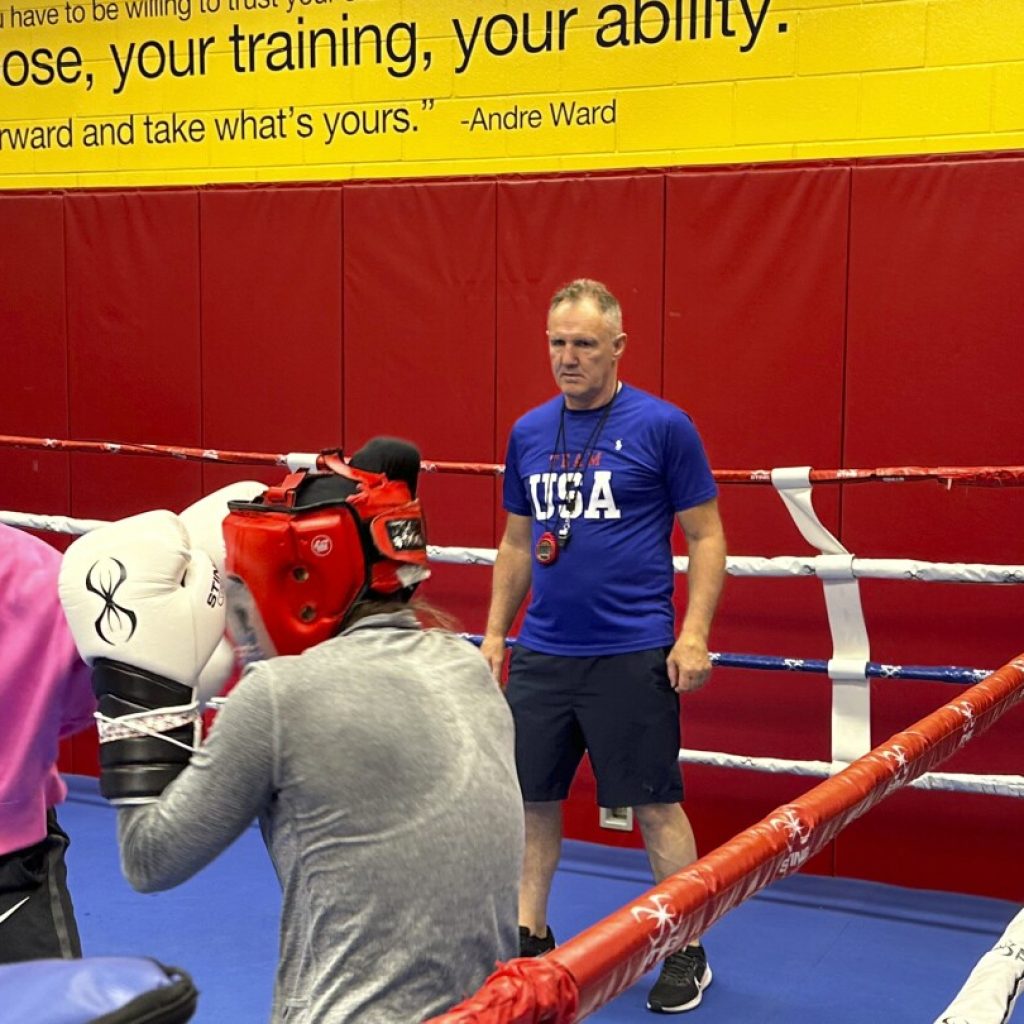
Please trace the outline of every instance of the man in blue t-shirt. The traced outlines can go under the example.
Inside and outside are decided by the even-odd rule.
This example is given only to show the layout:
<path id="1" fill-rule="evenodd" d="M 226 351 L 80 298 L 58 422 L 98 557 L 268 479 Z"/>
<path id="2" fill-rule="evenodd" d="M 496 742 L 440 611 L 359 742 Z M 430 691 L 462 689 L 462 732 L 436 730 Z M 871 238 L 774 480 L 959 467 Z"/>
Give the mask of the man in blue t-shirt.
<path id="1" fill-rule="evenodd" d="M 679 695 L 702 687 L 710 673 L 708 636 L 724 578 L 726 543 L 716 501 L 717 489 L 698 434 L 689 416 L 673 405 L 619 381 L 618 364 L 626 345 L 619 302 L 600 282 L 580 278 L 558 291 L 550 303 L 547 332 L 552 371 L 561 395 L 527 412 L 515 423 L 509 439 L 504 480 L 505 531 L 494 567 L 491 603 L 482 651 L 499 679 L 508 631 L 528 591 L 532 595 L 510 664 L 507 695 L 516 723 L 516 761 L 526 809 L 526 848 L 520 896 L 520 956 L 540 955 L 556 945 L 546 919 L 548 899 L 560 852 L 563 802 L 584 752 L 589 752 L 601 807 L 633 807 L 657 882 L 689 865 L 697 856 L 692 828 L 681 806 Z M 694 1009 L 712 978 L 703 947 L 696 943 L 668 957 L 646 1005 L 659 1013 Z M 674 627 L 671 533 L 677 518 L 686 537 L 689 557 L 687 608 L 678 639 Z"/>

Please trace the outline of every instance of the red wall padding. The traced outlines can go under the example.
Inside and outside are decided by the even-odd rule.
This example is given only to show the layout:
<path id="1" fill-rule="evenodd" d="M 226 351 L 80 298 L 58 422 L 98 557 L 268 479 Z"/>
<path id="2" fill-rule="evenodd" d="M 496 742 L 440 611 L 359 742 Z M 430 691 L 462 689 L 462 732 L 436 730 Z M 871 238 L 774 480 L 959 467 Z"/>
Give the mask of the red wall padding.
<path id="1" fill-rule="evenodd" d="M 345 189 L 344 335 L 346 340 L 345 431 L 351 450 L 375 433 L 386 432 L 415 439 L 426 457 L 442 461 L 494 462 L 493 424 L 495 413 L 495 187 L 493 183 L 456 183 L 354 186 Z M 492 477 L 425 476 L 421 486 L 428 517 L 428 538 L 432 544 L 492 547 L 495 493 Z M 423 596 L 457 617 L 465 629 L 481 630 L 485 621 L 490 575 L 472 567 L 441 565 L 423 589 Z"/>
<path id="2" fill-rule="evenodd" d="M 216 190 L 200 194 L 201 340 L 203 445 L 222 449 L 274 452 L 313 451 L 343 443 L 342 342 L 342 195 L 336 188 Z M 277 481 L 281 471 L 204 465 L 204 486 L 209 491 L 241 477 Z"/>
<path id="3" fill-rule="evenodd" d="M 1024 368 L 1024 203 L 1024 160 L 962 161 L 914 166 L 857 167 L 853 170 L 844 465 L 893 465 L 1020 464 L 1024 429 L 1011 396 Z M 894 858 L 885 867 L 887 881 L 945 888 L 954 869 L 972 877 L 982 892 L 1005 893 L 1006 881 L 995 876 L 992 860 L 1019 863 L 1024 855 L 1024 810 L 1019 801 L 910 793 L 901 795 L 846 832 L 838 846 L 837 870 L 846 875 L 876 871 L 878 836 L 886 833 L 895 848 L 908 843 L 930 852 L 918 858 Z M 866 555 L 1023 564 L 1024 560 L 1024 489 L 962 488 L 943 494 L 938 483 L 847 489 L 843 502 L 843 535 L 848 547 Z M 876 660 L 997 666 L 1023 644 L 1024 589 L 975 585 L 870 582 L 862 592 Z M 1008 715 L 982 743 L 972 744 L 945 765 L 944 770 L 1019 774 L 1023 711 Z M 873 686 L 874 738 L 881 739 L 949 697 L 945 687 L 923 683 Z"/>
<path id="4" fill-rule="evenodd" d="M 527 408 L 550 397 L 553 389 L 546 335 L 548 300 L 559 287 L 578 277 L 596 278 L 606 283 L 622 302 L 627 343 L 624 364 L 629 381 L 655 393 L 661 393 L 662 375 L 661 329 L 664 263 L 664 179 L 660 176 L 568 178 L 500 182 L 498 186 L 498 257 L 497 322 L 494 340 L 498 364 L 498 409 L 495 444 L 503 460 L 510 426 Z"/>
<path id="5" fill-rule="evenodd" d="M 0 202 L 0 349 L 3 353 L 3 371 L 0 375 L 0 432 L 21 436 L 68 437 L 67 351 L 64 228 L 64 204 L 60 196 L 24 196 L 16 202 Z M 0 448 L 0 501 L 7 510 L 28 512 L 46 509 L 55 514 L 67 514 L 70 509 L 70 480 L 69 457 L 64 453 Z M 61 743 L 61 762 L 68 771 L 90 771 L 89 763 L 77 764 L 73 738 Z M 57 546 L 63 549 L 70 538 L 46 535 Z"/>
<path id="6" fill-rule="evenodd" d="M 194 192 L 153 192 L 121 194 L 76 194 L 65 197 L 70 437 L 194 445 L 200 444 L 200 371 L 199 348 L 198 198 Z M 130 456 L 111 458 L 93 453 L 71 456 L 71 514 L 86 518 L 116 518 L 159 507 L 180 508 L 201 496 L 201 471 L 197 464 Z M 75 766 L 95 762 L 95 733 L 89 732 L 73 738 Z"/>
<path id="7" fill-rule="evenodd" d="M 68 391 L 64 225 L 64 202 L 60 196 L 21 196 L 0 204 L 0 341 L 4 365 L 0 377 L 0 432 L 14 435 L 68 437 Z M 3 508 L 18 511 L 48 510 L 56 514 L 69 512 L 69 479 L 68 456 L 62 453 L 0 449 L 0 474 Z"/>
<path id="8" fill-rule="evenodd" d="M 665 320 L 665 396 L 691 412 L 702 433 L 713 464 L 719 468 L 840 465 L 849 169 L 791 169 L 676 173 L 667 177 Z M 829 759 L 830 690 L 827 681 L 725 669 L 716 671 L 714 685 L 684 701 L 684 746 L 781 757 Z M 774 580 L 739 578 L 728 581 L 715 634 L 715 649 L 826 658 L 831 649 L 821 587 L 815 580 Z M 769 487 L 723 486 L 720 503 L 733 555 L 810 553 L 780 501 Z M 688 806 L 704 849 L 734 835 L 737 815 L 755 821 L 766 811 L 763 779 L 756 787 L 740 772 L 719 772 L 714 785 L 697 785 L 696 773 L 690 769 Z M 829 529 L 838 530 L 838 491 L 823 489 L 816 496 L 816 509 Z M 792 796 L 792 781 L 772 785 L 779 802 Z"/>
<path id="9" fill-rule="evenodd" d="M 0 196 L 0 330 L 8 357 L 0 381 L 0 431 L 277 452 L 357 445 L 377 431 L 409 436 L 434 460 L 501 462 L 511 421 L 552 392 L 544 334 L 546 303 L 556 287 L 579 274 L 603 279 L 623 299 L 628 343 L 623 376 L 691 411 L 717 468 L 1019 463 L 1022 437 L 1012 388 L 1022 367 L 1024 245 L 1024 156 L 967 157 L 518 178 Z M 995 798 L 906 792 L 854 825 L 811 866 L 816 870 L 1021 898 L 1015 872 L 1024 841 L 1020 804 Z M 1024 563 L 1020 526 L 1024 490 L 873 484 L 816 489 L 821 518 L 858 556 Z M 875 661 L 995 666 L 1024 648 L 1020 588 L 866 581 L 862 591 Z M 150 459 L 0 450 L 1 507 L 111 518 L 155 507 L 179 508 L 231 478 L 279 476 L 278 471 Z M 706 689 L 683 702 L 686 745 L 752 754 L 828 759 L 830 689 L 825 678 L 722 669 Z M 827 658 L 830 644 L 821 587 L 814 579 L 732 579 L 728 583 L 712 644 L 718 650 Z M 687 769 L 688 806 L 706 850 L 807 788 L 807 779 Z M 491 478 L 438 475 L 422 479 L 432 544 L 492 547 L 501 531 L 500 483 Z M 733 554 L 810 554 L 771 489 L 727 484 L 720 499 Z M 486 569 L 438 565 L 423 593 L 475 632 L 483 627 L 491 576 Z M 955 695 L 950 685 L 873 682 L 874 736 L 880 741 Z M 1018 713 L 955 758 L 955 769 L 1019 773 Z M 639 838 L 597 830 L 592 777 L 583 771 L 568 813 L 570 835 L 635 844 Z M 61 765 L 81 772 L 95 765 L 91 740 L 76 740 Z"/>
<path id="10" fill-rule="evenodd" d="M 196 192 L 78 193 L 65 197 L 67 233 L 67 325 L 70 380 L 69 434 L 76 438 L 192 445 L 201 444 L 201 397 L 199 272 L 199 201 Z M 112 458 L 81 453 L 72 457 L 72 512 L 79 517 L 125 516 L 153 508 L 182 506 L 200 496 L 201 472 L 197 464 L 137 457 Z"/>

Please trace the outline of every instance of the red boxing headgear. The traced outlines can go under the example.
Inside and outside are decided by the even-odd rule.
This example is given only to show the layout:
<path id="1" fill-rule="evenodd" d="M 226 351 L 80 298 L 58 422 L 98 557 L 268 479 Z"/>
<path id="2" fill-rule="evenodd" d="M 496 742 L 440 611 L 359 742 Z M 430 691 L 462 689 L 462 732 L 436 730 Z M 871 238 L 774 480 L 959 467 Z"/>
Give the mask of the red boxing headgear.
<path id="1" fill-rule="evenodd" d="M 244 663 L 281 654 L 296 654 L 333 636 L 356 602 L 368 594 L 380 597 L 410 592 L 429 575 L 423 514 L 419 501 L 413 497 L 420 457 L 408 443 L 381 439 L 389 455 L 396 453 L 408 472 L 411 451 L 414 457 L 411 483 L 343 462 L 340 452 L 325 453 L 318 462 L 326 472 L 296 472 L 252 502 L 230 502 L 224 525 L 230 633 Z"/>

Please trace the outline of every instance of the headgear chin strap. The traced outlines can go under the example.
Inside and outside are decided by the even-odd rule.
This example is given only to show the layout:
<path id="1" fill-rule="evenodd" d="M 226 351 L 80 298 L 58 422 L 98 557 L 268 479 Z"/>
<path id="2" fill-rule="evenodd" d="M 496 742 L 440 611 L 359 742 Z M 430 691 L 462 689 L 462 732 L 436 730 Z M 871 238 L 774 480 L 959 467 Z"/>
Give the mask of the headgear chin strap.
<path id="1" fill-rule="evenodd" d="M 328 452 L 318 460 L 324 471 L 293 473 L 253 502 L 232 501 L 224 525 L 228 605 L 228 628 L 243 663 L 283 654 L 297 654 L 334 635 L 356 602 L 366 596 L 408 595 L 428 574 L 424 519 L 420 502 L 411 495 L 409 483 L 345 463 L 340 452 Z"/>

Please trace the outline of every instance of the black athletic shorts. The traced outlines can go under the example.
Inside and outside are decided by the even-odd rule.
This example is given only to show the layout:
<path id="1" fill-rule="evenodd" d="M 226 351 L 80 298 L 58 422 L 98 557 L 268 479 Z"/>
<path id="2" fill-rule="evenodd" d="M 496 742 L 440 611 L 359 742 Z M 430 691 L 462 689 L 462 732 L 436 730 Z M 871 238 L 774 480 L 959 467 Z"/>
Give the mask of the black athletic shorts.
<path id="1" fill-rule="evenodd" d="M 581 657 L 540 654 L 519 644 L 512 651 L 506 692 L 516 725 L 516 760 L 523 797 L 530 802 L 565 800 L 584 751 L 588 752 L 596 779 L 598 805 L 605 807 L 623 807 L 654 803 L 677 803 L 684 797 L 678 755 L 680 743 L 679 699 L 669 682 L 666 664 L 668 647 L 624 654 Z"/>
<path id="2" fill-rule="evenodd" d="M 47 814 L 47 837 L 32 846 L 0 855 L 0 964 L 47 958 L 76 958 L 81 956 L 81 947 L 71 899 L 67 886 L 65 855 L 70 840 L 58 823 L 52 808 Z"/>

